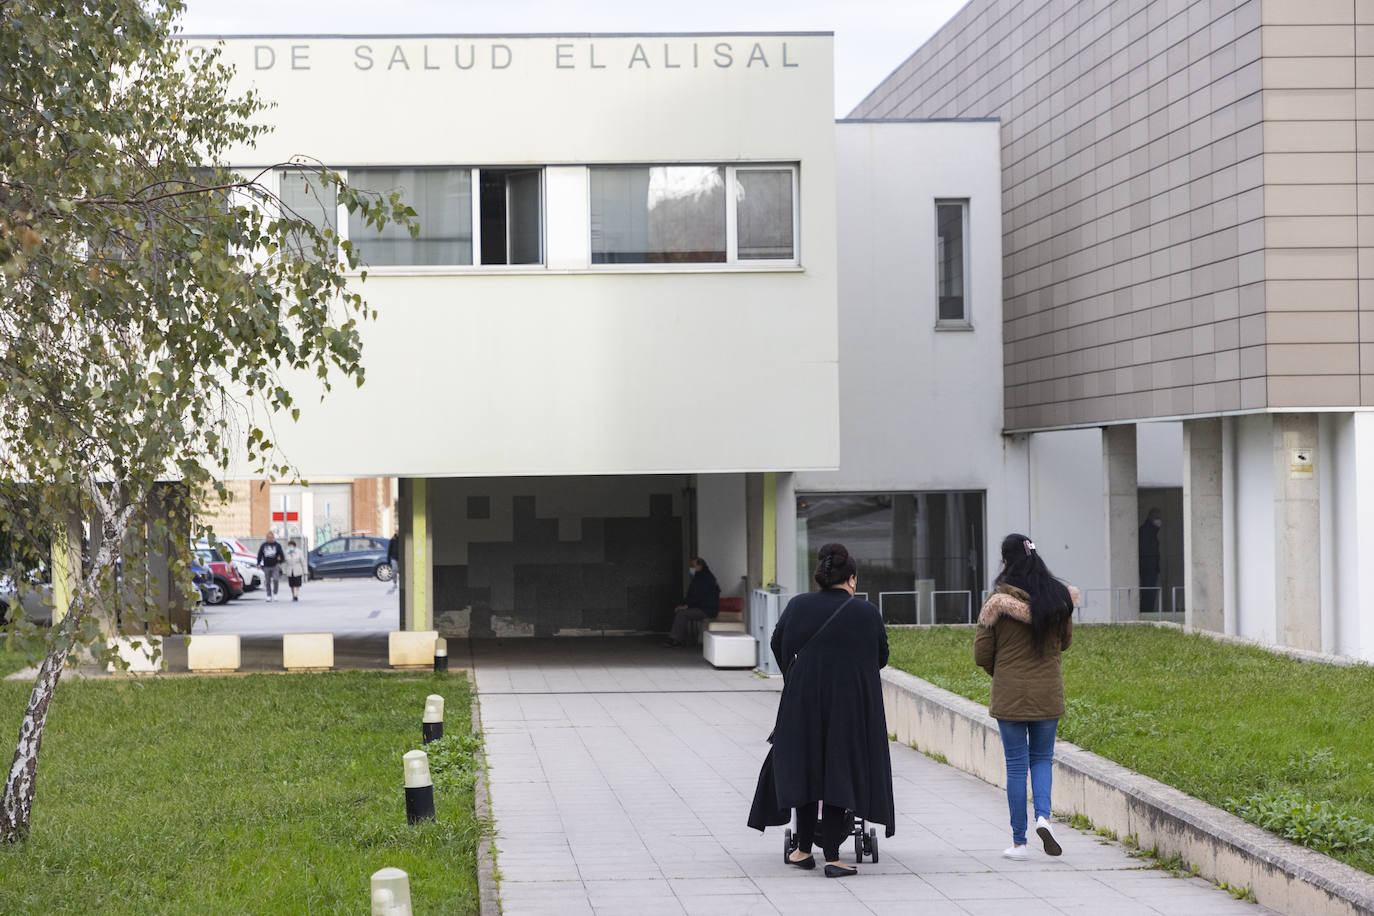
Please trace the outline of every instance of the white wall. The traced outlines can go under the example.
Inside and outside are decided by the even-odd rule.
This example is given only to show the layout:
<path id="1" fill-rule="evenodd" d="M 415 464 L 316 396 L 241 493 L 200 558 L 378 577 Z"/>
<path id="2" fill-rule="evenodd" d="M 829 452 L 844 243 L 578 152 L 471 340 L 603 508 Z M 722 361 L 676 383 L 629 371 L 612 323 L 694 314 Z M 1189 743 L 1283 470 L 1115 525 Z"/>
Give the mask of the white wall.
<path id="1" fill-rule="evenodd" d="M 287 377 L 303 410 L 299 424 L 278 419 L 273 437 L 305 476 L 457 476 L 672 473 L 834 468 L 839 460 L 833 93 L 832 38 L 815 33 L 794 35 L 229 39 L 225 57 L 239 68 L 238 88 L 255 87 L 279 106 L 267 114 L 277 128 L 256 147 L 231 152 L 234 165 L 265 165 L 304 153 L 334 165 L 549 165 L 549 228 L 559 240 L 585 226 L 585 199 L 577 199 L 587 163 L 799 162 L 800 267 L 787 269 L 576 269 L 583 261 L 561 242 L 549 267 L 454 270 L 377 268 L 360 289 L 381 317 L 362 326 L 366 386 L 340 385 L 320 407 L 312 379 Z"/>
<path id="2" fill-rule="evenodd" d="M 1000 140 L 997 122 L 840 122 L 836 125 L 840 280 L 839 309 L 841 461 L 837 471 L 797 473 L 796 490 L 806 492 L 977 490 L 987 491 L 987 557 L 993 557 L 1008 524 L 1024 517 L 1024 483 L 1019 496 L 1008 495 L 1008 479 L 1025 481 L 1025 448 L 1006 448 L 1002 435 Z M 936 330 L 936 248 L 935 199 L 970 199 L 969 330 Z"/>
<path id="3" fill-rule="evenodd" d="M 743 474 L 722 474 L 718 475 L 700 475 L 696 480 L 696 502 L 697 552 L 706 559 L 726 596 L 740 596 L 740 580 L 747 574 L 747 529 L 745 479 Z"/>
<path id="4" fill-rule="evenodd" d="M 1183 422 L 1143 422 L 1137 424 L 1137 472 L 1138 486 L 1142 488 L 1181 488 L 1183 484 Z"/>
<path id="5" fill-rule="evenodd" d="M 1334 619 L 1333 651 L 1374 662 L 1374 564 L 1370 558 L 1374 556 L 1374 412 L 1324 415 L 1332 427 L 1332 445 L 1321 470 L 1332 477 L 1331 499 L 1323 492 L 1323 518 L 1330 514 L 1332 521 L 1329 529 L 1332 556 L 1329 566 L 1335 579 L 1329 592 L 1334 605 L 1329 616 Z"/>
<path id="6" fill-rule="evenodd" d="M 1029 438 L 1031 529 L 1028 533 L 1034 540 L 1039 553 L 1054 574 L 1083 591 L 1086 607 L 1081 617 L 1085 620 L 1110 620 L 1110 596 L 1093 590 L 1107 588 L 1108 559 L 1104 542 L 1103 465 L 1102 434 L 1097 428 L 1031 434 Z"/>
<path id="7" fill-rule="evenodd" d="M 1236 418 L 1235 455 L 1236 481 L 1236 571 L 1235 594 L 1238 635 L 1266 642 L 1276 641 L 1276 600 L 1274 591 L 1275 523 L 1275 499 L 1273 425 L 1269 415 L 1249 415 Z"/>

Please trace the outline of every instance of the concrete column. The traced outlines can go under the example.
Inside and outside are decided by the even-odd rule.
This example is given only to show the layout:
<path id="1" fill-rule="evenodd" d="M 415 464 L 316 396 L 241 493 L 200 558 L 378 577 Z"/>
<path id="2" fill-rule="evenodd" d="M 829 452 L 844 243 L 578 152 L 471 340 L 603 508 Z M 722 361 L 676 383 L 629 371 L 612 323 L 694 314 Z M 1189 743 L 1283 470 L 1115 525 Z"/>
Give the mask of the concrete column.
<path id="1" fill-rule="evenodd" d="M 83 533 L 80 518 L 73 516 L 53 535 L 51 552 L 52 568 L 53 624 L 55 625 L 65 617 L 70 610 L 78 582 L 82 575 L 82 543 Z"/>
<path id="2" fill-rule="evenodd" d="M 797 524 L 795 482 L 795 474 L 788 472 L 776 474 L 775 544 L 776 550 L 776 581 L 790 592 L 805 590 L 799 582 L 797 552 Z"/>
<path id="3" fill-rule="evenodd" d="M 1321 581 L 1319 457 L 1316 452 L 1318 437 L 1318 420 L 1315 413 L 1273 415 L 1274 486 L 1276 634 L 1280 644 L 1315 651 L 1321 651 Z"/>
<path id="4" fill-rule="evenodd" d="M 1135 425 L 1104 426 L 1102 434 L 1103 499 L 1106 552 L 1106 583 L 1112 590 L 1109 620 L 1134 619 L 1138 613 L 1138 595 L 1134 590 L 1130 594 L 1137 597 L 1127 604 L 1124 597 L 1119 599 L 1117 588 L 1139 588 L 1137 438 Z"/>
<path id="5" fill-rule="evenodd" d="M 763 555 L 764 539 L 763 532 L 764 502 L 764 475 L 760 473 L 747 473 L 745 477 L 747 558 L 747 585 L 749 589 L 757 588 L 765 584 Z"/>
<path id="6" fill-rule="evenodd" d="M 1225 631 L 1224 598 L 1225 577 L 1224 552 L 1223 460 L 1222 419 L 1215 418 L 1183 421 L 1183 497 L 1185 620 L 1187 625 L 1217 632 Z"/>
<path id="7" fill-rule="evenodd" d="M 766 471 L 763 475 L 762 537 L 761 556 L 763 585 L 767 586 L 778 582 L 777 557 L 777 515 L 778 473 Z"/>
<path id="8" fill-rule="evenodd" d="M 158 633 L 189 633 L 195 600 L 190 591 L 190 582 L 172 574 L 169 557 L 184 555 L 191 532 L 191 526 L 186 499 L 180 484 L 164 483 L 155 488 L 148 498 L 148 517 L 162 520 L 169 527 L 165 537 L 154 537 L 150 531 L 147 537 L 147 558 L 151 597 L 147 612 L 149 630 Z"/>

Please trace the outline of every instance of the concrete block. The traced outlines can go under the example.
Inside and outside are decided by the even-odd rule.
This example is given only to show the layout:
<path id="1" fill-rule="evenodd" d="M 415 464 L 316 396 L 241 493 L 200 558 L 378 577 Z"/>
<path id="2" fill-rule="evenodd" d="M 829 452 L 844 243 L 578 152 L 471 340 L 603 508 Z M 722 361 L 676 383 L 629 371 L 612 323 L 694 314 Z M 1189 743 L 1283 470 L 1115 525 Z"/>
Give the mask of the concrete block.
<path id="1" fill-rule="evenodd" d="M 435 645 L 438 635 L 436 630 L 424 631 L 394 631 L 389 634 L 389 664 L 395 668 L 417 668 L 432 669 Z"/>
<path id="2" fill-rule="evenodd" d="M 718 620 L 707 623 L 707 632 L 725 632 L 742 633 L 746 632 L 745 626 L 742 622 L 736 621 L 721 621 Z"/>
<path id="3" fill-rule="evenodd" d="M 283 666 L 289 671 L 304 670 L 328 670 L 334 666 L 334 638 L 332 633 L 293 633 L 283 635 Z"/>
<path id="4" fill-rule="evenodd" d="M 147 674 L 156 673 L 165 667 L 165 660 L 161 653 L 161 636 L 136 636 L 134 637 L 119 637 L 114 640 L 113 646 L 119 658 L 129 665 L 125 673 L 132 674 Z M 107 666 L 107 670 L 113 673 L 118 670 L 113 660 Z M 156 660 L 152 659 L 154 652 L 158 652 Z"/>
<path id="5" fill-rule="evenodd" d="M 190 637 L 187 646 L 187 664 L 190 671 L 237 671 L 241 665 L 241 644 L 239 635 L 217 635 L 198 635 Z"/>
<path id="6" fill-rule="evenodd" d="M 703 658 L 716 668 L 754 668 L 757 658 L 757 644 L 754 637 L 745 633 L 709 631 L 703 635 Z"/>

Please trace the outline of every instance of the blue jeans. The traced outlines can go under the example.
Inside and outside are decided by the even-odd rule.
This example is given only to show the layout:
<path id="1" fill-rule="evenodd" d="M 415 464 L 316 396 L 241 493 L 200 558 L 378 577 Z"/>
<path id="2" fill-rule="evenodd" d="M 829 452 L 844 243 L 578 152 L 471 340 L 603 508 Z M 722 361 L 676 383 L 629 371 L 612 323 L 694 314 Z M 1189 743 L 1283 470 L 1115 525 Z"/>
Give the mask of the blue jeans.
<path id="1" fill-rule="evenodd" d="M 1023 722 L 998 720 L 999 728 L 1006 761 L 1007 794 L 1014 845 L 1026 844 L 1027 818 L 1027 770 L 1029 769 L 1035 816 L 1049 818 L 1051 813 L 1052 765 L 1057 719 Z"/>

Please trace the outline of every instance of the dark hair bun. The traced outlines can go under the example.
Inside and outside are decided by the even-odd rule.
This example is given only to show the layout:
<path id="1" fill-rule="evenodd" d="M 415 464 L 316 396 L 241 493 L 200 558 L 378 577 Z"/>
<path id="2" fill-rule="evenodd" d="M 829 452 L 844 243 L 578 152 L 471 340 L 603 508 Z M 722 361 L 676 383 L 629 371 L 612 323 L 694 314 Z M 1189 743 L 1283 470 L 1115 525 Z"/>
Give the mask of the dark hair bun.
<path id="1" fill-rule="evenodd" d="M 818 564 L 813 579 L 823 588 L 828 588 L 846 581 L 856 574 L 856 565 L 845 546 L 839 543 L 827 543 L 821 547 L 818 553 Z"/>

